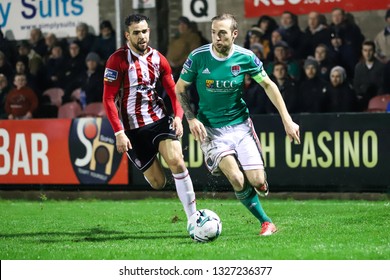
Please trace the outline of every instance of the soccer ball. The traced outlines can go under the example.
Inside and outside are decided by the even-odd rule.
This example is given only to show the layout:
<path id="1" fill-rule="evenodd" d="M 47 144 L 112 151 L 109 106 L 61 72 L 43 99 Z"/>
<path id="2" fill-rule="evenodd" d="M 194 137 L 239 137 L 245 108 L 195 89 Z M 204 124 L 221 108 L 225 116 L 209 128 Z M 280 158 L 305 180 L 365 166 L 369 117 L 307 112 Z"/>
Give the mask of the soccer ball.
<path id="1" fill-rule="evenodd" d="M 207 242 L 215 240 L 221 233 L 222 229 L 222 223 L 218 215 L 214 212 L 210 210 L 206 209 L 202 209 L 195 212 L 189 219 L 187 225 L 187 230 L 191 238 L 196 241 L 201 242 Z"/>

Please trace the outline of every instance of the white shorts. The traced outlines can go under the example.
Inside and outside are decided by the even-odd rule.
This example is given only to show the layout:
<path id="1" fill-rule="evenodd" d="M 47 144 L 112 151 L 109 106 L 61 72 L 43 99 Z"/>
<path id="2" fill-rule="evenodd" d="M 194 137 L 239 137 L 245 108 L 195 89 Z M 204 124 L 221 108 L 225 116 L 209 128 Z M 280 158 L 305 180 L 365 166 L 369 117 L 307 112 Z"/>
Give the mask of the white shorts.
<path id="1" fill-rule="evenodd" d="M 201 148 L 204 154 L 204 159 L 207 167 L 213 175 L 221 175 L 221 171 L 218 166 L 222 158 L 228 155 L 235 155 L 235 156 L 243 170 L 264 169 L 264 163 L 261 152 L 261 146 L 253 126 L 253 123 L 249 117 L 247 120 L 240 124 L 218 128 L 205 127 L 208 135 L 205 141 L 201 144 Z"/>

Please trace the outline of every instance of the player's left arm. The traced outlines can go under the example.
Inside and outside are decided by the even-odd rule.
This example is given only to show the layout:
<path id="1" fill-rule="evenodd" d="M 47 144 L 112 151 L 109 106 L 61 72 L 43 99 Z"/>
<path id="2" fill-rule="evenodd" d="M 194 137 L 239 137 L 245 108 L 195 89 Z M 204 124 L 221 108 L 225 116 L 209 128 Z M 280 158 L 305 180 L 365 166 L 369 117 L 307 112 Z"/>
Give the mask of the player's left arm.
<path id="1" fill-rule="evenodd" d="M 281 94 L 277 86 L 269 77 L 266 73 L 264 69 L 262 69 L 261 72 L 254 76 L 253 75 L 254 80 L 258 82 L 264 89 L 268 97 L 277 109 L 281 117 L 286 133 L 292 142 L 293 140 L 297 143 L 300 143 L 299 125 L 294 122 L 293 121 L 286 107 L 285 103 Z"/>

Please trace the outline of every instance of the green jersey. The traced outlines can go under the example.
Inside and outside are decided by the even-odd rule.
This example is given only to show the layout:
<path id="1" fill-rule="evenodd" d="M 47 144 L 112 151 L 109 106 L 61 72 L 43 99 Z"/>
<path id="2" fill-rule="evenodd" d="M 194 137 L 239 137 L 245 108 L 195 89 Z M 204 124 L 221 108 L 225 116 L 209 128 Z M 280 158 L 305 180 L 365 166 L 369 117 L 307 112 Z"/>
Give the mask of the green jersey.
<path id="1" fill-rule="evenodd" d="M 182 80 L 189 83 L 196 82 L 196 86 L 199 97 L 199 109 L 197 117 L 205 126 L 216 128 L 240 123 L 246 120 L 249 116 L 248 108 L 242 98 L 244 87 L 245 74 L 248 74 L 260 83 L 266 75 L 262 63 L 255 55 L 252 51 L 243 48 L 237 45 L 233 45 L 232 53 L 226 58 L 218 58 L 212 51 L 212 45 L 208 44 L 194 50 L 189 56 L 183 66 L 183 69 L 180 76 Z"/>

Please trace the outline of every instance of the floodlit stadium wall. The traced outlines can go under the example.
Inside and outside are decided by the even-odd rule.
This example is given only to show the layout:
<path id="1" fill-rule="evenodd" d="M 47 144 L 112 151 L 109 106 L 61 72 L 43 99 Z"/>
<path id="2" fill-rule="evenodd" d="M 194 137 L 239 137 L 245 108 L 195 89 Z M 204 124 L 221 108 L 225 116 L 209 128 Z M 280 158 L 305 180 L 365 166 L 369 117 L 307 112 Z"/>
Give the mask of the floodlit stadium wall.
<path id="1" fill-rule="evenodd" d="M 303 191 L 307 192 L 330 191 L 357 192 L 390 192 L 390 113 L 357 113 L 355 114 L 303 114 L 293 115 L 294 120 L 301 126 L 301 145 L 291 143 L 286 136 L 279 115 L 257 115 L 252 118 L 262 146 L 268 179 L 274 192 L 281 191 Z M 141 172 L 128 162 L 127 156 L 116 153 L 115 140 L 107 118 L 80 118 L 76 119 L 58 119 L 14 121 L 8 120 L 0 120 L 0 189 L 29 188 L 91 190 L 99 189 L 150 190 Z M 224 177 L 211 176 L 204 165 L 202 152 L 199 145 L 189 133 L 184 120 L 186 131 L 182 140 L 184 157 L 197 191 L 219 191 L 230 190 L 228 183 Z"/>

